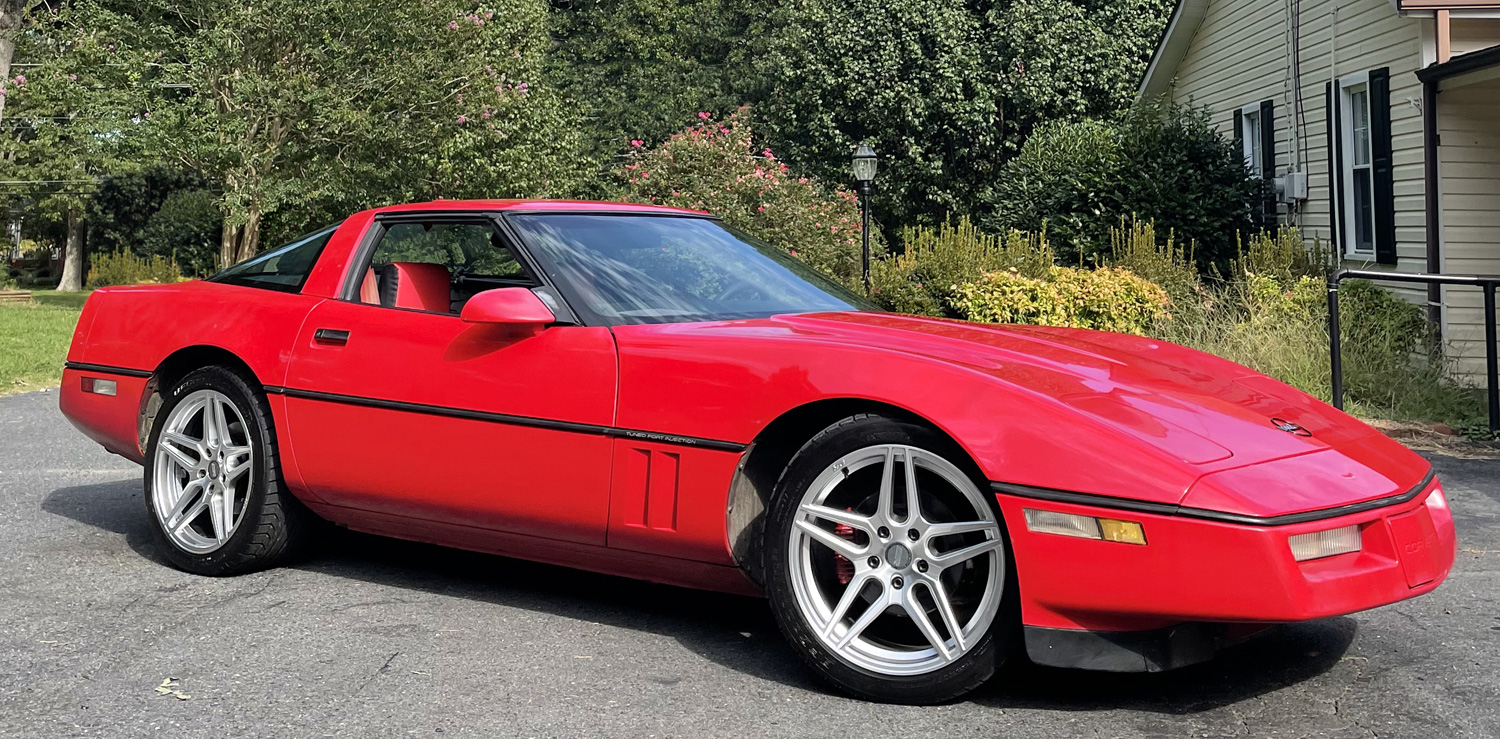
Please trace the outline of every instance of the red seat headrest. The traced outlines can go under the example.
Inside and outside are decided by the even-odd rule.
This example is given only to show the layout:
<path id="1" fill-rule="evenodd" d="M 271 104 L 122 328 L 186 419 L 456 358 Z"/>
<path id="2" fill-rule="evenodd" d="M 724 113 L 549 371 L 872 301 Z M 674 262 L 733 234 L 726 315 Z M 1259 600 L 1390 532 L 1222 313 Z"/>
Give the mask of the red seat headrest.
<path id="1" fill-rule="evenodd" d="M 451 273 L 445 265 L 427 263 L 393 262 L 384 268 L 380 277 L 380 301 L 383 306 L 448 313 L 452 311 L 451 290 Z"/>

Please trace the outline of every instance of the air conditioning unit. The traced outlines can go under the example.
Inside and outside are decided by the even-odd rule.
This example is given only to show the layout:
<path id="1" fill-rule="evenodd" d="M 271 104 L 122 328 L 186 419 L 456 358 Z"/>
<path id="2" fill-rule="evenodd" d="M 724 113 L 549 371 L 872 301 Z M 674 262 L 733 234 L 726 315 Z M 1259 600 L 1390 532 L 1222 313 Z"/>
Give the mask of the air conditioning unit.
<path id="1" fill-rule="evenodd" d="M 1290 172 L 1275 179 L 1275 189 L 1278 202 L 1292 204 L 1307 200 L 1308 196 L 1308 178 L 1306 173 L 1300 172 Z"/>

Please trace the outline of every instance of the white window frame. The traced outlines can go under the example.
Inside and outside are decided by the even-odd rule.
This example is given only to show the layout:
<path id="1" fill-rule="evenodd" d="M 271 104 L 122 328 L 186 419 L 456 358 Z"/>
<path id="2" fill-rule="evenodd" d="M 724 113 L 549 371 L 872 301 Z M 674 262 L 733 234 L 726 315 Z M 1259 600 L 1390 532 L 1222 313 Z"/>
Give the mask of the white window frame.
<path id="1" fill-rule="evenodd" d="M 1349 257 L 1371 260 L 1376 259 L 1376 250 L 1373 151 L 1374 144 L 1369 76 L 1368 71 L 1343 77 L 1338 80 L 1340 113 L 1339 119 L 1340 150 L 1342 162 L 1340 175 L 1343 185 L 1343 196 L 1340 200 L 1342 212 L 1338 214 L 1344 235 L 1344 254 Z M 1369 221 L 1366 226 L 1371 237 L 1369 249 L 1358 249 L 1356 239 L 1356 224 L 1358 210 L 1355 206 L 1355 173 L 1360 170 L 1369 170 Z M 1355 95 L 1364 95 L 1365 150 L 1365 164 L 1356 164 L 1357 140 L 1355 133 Z"/>
<path id="2" fill-rule="evenodd" d="M 1262 103 L 1253 103 L 1240 107 L 1240 129 L 1238 133 L 1242 143 L 1242 152 L 1246 163 L 1255 178 L 1264 178 L 1262 148 L 1263 136 L 1262 127 L 1265 123 L 1260 120 L 1262 108 Z"/>

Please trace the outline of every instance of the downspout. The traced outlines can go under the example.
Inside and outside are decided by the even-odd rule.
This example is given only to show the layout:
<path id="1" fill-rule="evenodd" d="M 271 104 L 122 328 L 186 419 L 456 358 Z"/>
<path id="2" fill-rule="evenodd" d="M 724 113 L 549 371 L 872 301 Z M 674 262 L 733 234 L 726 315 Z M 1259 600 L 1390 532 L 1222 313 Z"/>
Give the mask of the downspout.
<path id="1" fill-rule="evenodd" d="M 1423 94 L 1422 107 L 1423 125 L 1426 258 L 1426 272 L 1439 275 L 1442 271 L 1440 244 L 1441 240 L 1439 185 L 1439 155 L 1440 135 L 1438 129 L 1438 80 L 1423 81 Z M 1442 334 L 1442 300 L 1441 285 L 1429 284 L 1427 290 L 1429 320 Z"/>

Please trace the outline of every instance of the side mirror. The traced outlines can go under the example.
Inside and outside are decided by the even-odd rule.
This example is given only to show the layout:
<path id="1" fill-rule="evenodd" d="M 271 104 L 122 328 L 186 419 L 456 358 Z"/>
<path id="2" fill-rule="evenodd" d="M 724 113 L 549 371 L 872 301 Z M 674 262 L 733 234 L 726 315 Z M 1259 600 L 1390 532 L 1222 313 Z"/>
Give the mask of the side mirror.
<path id="1" fill-rule="evenodd" d="M 555 316 L 538 297 L 527 288 L 511 287 L 490 290 L 478 293 L 467 301 L 460 314 L 461 320 L 469 323 L 517 326 L 533 326 L 539 328 L 556 321 Z"/>

